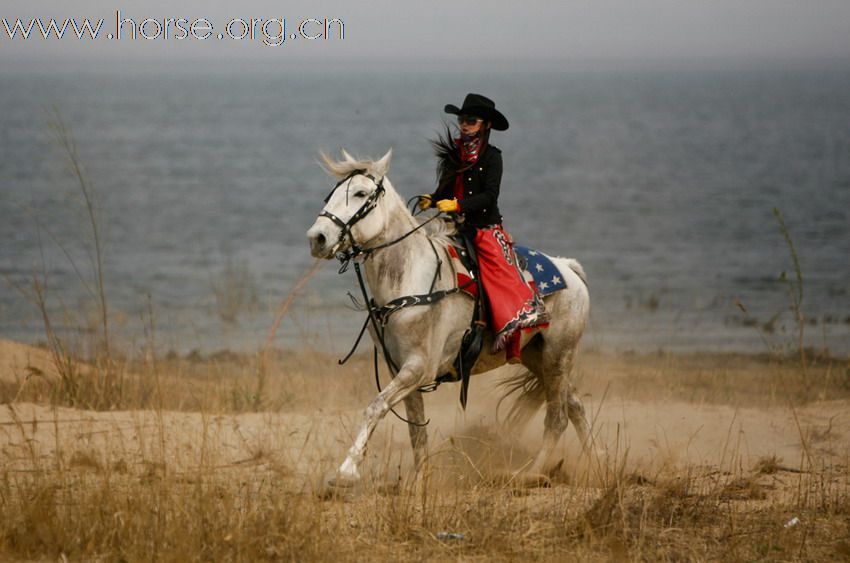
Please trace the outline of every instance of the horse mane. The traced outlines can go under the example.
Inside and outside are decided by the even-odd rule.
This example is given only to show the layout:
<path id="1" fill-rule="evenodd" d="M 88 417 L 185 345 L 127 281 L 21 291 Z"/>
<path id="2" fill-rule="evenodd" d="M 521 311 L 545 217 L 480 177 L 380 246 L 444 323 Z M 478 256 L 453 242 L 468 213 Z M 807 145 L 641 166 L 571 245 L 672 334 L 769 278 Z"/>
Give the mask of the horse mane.
<path id="1" fill-rule="evenodd" d="M 376 161 L 371 159 L 356 158 L 343 149 L 341 152 L 343 159 L 338 160 L 324 152 L 320 152 L 322 166 L 328 173 L 337 178 L 344 178 L 356 170 L 374 171 Z M 423 230 L 432 241 L 441 245 L 448 245 L 453 244 L 451 236 L 457 234 L 458 228 L 457 222 L 453 219 L 445 216 L 429 222 Z M 418 219 L 408 212 L 406 215 L 418 224 L 424 223 L 428 219 Z M 392 191 L 403 208 L 404 203 L 393 186 Z M 389 187 L 392 183 L 385 183 L 385 187 Z"/>
<path id="2" fill-rule="evenodd" d="M 374 170 L 375 165 L 375 161 L 371 159 L 356 159 L 343 149 L 342 152 L 343 160 L 337 160 L 331 156 L 324 152 L 320 152 L 321 164 L 326 171 L 337 178 L 343 178 L 355 170 L 365 170 L 370 171 Z"/>
<path id="3" fill-rule="evenodd" d="M 445 216 L 430 222 L 424 229 L 429 238 L 436 243 L 447 246 L 453 244 L 452 237 L 458 233 L 457 222 L 453 219 Z"/>
<path id="4" fill-rule="evenodd" d="M 408 228 L 416 226 L 417 220 L 407 209 L 400 195 L 392 184 L 387 175 L 389 166 L 373 159 L 355 158 L 344 149 L 340 149 L 342 159 L 338 160 L 323 151 L 320 153 L 321 163 L 327 172 L 338 179 L 344 178 L 353 172 L 359 170 L 384 178 L 385 197 L 389 199 L 389 205 L 396 210 L 399 219 L 408 224 Z"/>

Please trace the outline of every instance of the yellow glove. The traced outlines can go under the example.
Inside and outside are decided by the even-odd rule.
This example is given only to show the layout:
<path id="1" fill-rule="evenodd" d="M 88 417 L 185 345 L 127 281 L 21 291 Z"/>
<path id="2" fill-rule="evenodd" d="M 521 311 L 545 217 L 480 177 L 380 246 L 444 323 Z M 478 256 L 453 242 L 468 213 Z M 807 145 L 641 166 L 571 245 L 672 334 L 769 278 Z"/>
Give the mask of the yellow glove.
<path id="1" fill-rule="evenodd" d="M 445 199 L 438 201 L 436 205 L 440 212 L 447 213 L 456 212 L 460 209 L 456 199 Z"/>
<path id="2" fill-rule="evenodd" d="M 432 199 L 430 194 L 424 194 L 419 196 L 419 199 L 417 204 L 419 208 L 424 211 L 432 207 Z"/>

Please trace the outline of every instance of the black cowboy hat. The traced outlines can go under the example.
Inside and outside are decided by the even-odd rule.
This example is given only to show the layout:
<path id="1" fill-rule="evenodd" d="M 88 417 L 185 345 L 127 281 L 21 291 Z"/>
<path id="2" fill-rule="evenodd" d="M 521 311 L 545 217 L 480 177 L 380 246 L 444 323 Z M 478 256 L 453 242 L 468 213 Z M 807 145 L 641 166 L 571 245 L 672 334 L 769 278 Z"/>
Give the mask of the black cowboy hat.
<path id="1" fill-rule="evenodd" d="M 488 98 L 482 95 L 473 93 L 469 93 L 465 98 L 462 107 L 459 108 L 452 104 L 445 105 L 444 112 L 456 115 L 469 115 L 481 118 L 487 121 L 491 122 L 493 129 L 501 131 L 508 129 L 509 124 L 504 115 L 495 108 L 495 103 Z"/>

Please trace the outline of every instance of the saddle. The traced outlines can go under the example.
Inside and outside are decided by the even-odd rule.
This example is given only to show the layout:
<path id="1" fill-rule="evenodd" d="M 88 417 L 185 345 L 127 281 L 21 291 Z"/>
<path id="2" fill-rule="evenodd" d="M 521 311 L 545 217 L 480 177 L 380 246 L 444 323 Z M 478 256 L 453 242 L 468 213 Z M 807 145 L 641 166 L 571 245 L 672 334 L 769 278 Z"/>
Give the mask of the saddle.
<path id="1" fill-rule="evenodd" d="M 468 397 L 468 389 L 471 372 L 480 354 L 487 323 L 486 301 L 483 297 L 484 290 L 479 273 L 476 253 L 472 236 L 464 233 L 459 233 L 452 236 L 453 244 L 449 246 L 448 250 L 457 279 L 457 286 L 473 298 L 475 302 L 470 327 L 464 333 L 459 352 L 453 363 L 454 371 L 438 376 L 434 383 L 435 387 L 444 382 L 452 382 L 461 381 L 460 400 L 461 406 L 465 409 Z"/>
<path id="2" fill-rule="evenodd" d="M 435 382 L 435 386 L 443 382 L 461 382 L 460 401 L 464 409 L 467 402 L 469 378 L 481 351 L 485 334 L 488 329 L 488 318 L 487 305 L 482 284 L 472 234 L 460 233 L 452 237 L 453 243 L 448 250 L 456 276 L 457 287 L 474 299 L 475 303 L 470 326 L 464 334 L 459 352 L 453 364 L 453 371 L 439 376 Z M 540 297 L 567 288 L 564 278 L 549 256 L 524 246 L 514 245 L 514 251 L 516 260 L 526 282 Z"/>

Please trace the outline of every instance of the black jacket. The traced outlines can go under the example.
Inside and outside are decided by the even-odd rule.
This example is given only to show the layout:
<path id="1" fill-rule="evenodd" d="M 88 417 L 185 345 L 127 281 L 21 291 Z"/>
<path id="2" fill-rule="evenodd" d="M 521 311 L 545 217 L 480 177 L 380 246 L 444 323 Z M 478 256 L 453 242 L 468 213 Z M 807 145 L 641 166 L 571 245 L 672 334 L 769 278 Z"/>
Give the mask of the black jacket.
<path id="1" fill-rule="evenodd" d="M 501 150 L 494 146 L 488 145 L 475 164 L 470 168 L 462 172 L 464 185 L 464 197 L 459 201 L 461 214 L 465 217 L 464 225 L 472 227 L 483 227 L 489 225 L 501 223 L 502 219 L 498 206 L 498 199 L 503 168 Z M 452 166 L 448 158 L 444 157 L 440 167 L 442 171 L 436 192 L 432 196 L 433 202 L 443 199 L 454 199 L 454 190 L 456 171 L 456 166 Z"/>

